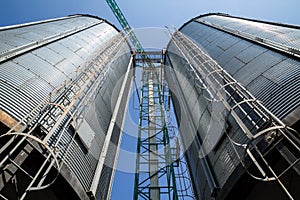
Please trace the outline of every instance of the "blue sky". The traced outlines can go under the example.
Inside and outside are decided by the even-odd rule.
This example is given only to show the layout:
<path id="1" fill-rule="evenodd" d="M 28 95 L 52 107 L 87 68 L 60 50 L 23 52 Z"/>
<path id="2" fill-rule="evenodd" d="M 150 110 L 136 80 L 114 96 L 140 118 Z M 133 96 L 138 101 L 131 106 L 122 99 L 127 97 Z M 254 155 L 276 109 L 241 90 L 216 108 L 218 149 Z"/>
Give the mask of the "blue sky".
<path id="1" fill-rule="evenodd" d="M 253 0 L 249 1 L 243 0 L 150 0 L 116 0 L 131 25 L 136 28 L 149 27 L 162 27 L 172 25 L 179 27 L 191 18 L 203 13 L 212 12 L 224 12 L 233 15 L 293 24 L 300 24 L 299 9 L 300 5 L 300 1 L 296 0 Z M 0 11 L 0 26 L 20 23 L 64 16 L 72 14 L 85 13 L 100 16 L 119 26 L 114 16 L 106 4 L 105 0 L 2 0 Z"/>
<path id="2" fill-rule="evenodd" d="M 300 0 L 146 0 L 116 0 L 131 26 L 135 28 L 174 26 L 178 28 L 193 17 L 210 12 L 222 12 L 237 16 L 252 18 L 284 23 L 300 25 L 300 11 L 299 13 L 300 4 Z M 89 14 L 99 16 L 120 27 L 117 21 L 104 0 L 2 0 L 0 10 L 0 26 L 10 25 L 52 18 L 61 17 L 73 14 Z M 112 200 L 122 199 L 131 199 L 133 183 L 133 178 L 132 174 L 120 171 L 115 174 L 118 179 L 115 180 L 117 187 L 114 186 Z M 133 149 L 127 151 L 133 151 L 137 148 L 134 146 L 126 147 L 126 141 L 131 140 L 131 143 L 134 143 L 135 138 L 125 134 L 123 140 L 122 149 Z"/>
<path id="3" fill-rule="evenodd" d="M 237 16 L 291 24 L 295 24 L 300 25 L 300 15 L 298 9 L 300 6 L 300 0 L 116 0 L 131 26 L 141 33 L 144 37 L 138 37 L 144 48 L 161 47 L 165 47 L 169 39 L 167 38 L 165 33 L 161 34 L 164 30 L 153 29 L 153 27 L 162 28 L 166 26 L 178 28 L 190 19 L 199 15 L 211 12 L 221 12 Z M 109 8 L 105 0 L 2 0 L 0 10 L 0 26 L 16 24 L 52 18 L 62 17 L 73 14 L 89 14 L 101 17 L 121 28 L 118 22 Z M 156 32 L 158 36 L 147 37 L 150 29 L 144 29 L 149 27 Z"/>

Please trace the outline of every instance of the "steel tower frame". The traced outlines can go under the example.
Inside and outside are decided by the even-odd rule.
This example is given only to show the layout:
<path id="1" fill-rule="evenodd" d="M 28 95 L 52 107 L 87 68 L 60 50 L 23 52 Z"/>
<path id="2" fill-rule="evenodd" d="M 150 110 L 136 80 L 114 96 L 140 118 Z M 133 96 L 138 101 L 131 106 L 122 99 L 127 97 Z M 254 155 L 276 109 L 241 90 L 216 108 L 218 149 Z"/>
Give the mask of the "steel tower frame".
<path id="1" fill-rule="evenodd" d="M 105 0 L 108 4 L 135 48 L 143 63 L 142 74 L 142 87 L 140 103 L 140 111 L 138 137 L 135 182 L 134 195 L 134 199 L 154 199 L 159 200 L 162 195 L 167 195 L 169 199 L 177 200 L 178 196 L 176 188 L 176 180 L 171 152 L 170 141 L 166 120 L 163 100 L 161 88 L 161 83 L 162 79 L 159 75 L 159 70 L 162 68 L 152 64 L 151 60 L 143 48 L 116 2 L 113 0 Z"/>
<path id="2" fill-rule="evenodd" d="M 149 67 L 152 66 L 151 62 L 146 53 L 145 52 L 145 51 L 138 39 L 134 33 L 133 30 L 126 19 L 118 5 L 114 0 L 106 0 L 107 3 L 111 9 L 113 13 L 119 22 L 122 27 L 124 31 L 128 36 L 130 40 L 135 48 L 136 52 L 141 55 L 142 59 L 146 62 Z"/>
<path id="3" fill-rule="evenodd" d="M 162 199 L 177 200 L 178 196 L 175 173 L 174 170 L 174 156 L 172 156 L 172 149 L 170 143 L 169 133 L 166 121 L 166 116 L 164 106 L 163 96 L 161 86 L 161 82 L 159 74 L 162 66 L 157 66 L 155 67 L 143 67 L 142 72 L 142 83 L 140 103 L 140 111 L 138 133 L 138 138 L 135 179 L 134 198 L 135 200 L 140 199 Z"/>

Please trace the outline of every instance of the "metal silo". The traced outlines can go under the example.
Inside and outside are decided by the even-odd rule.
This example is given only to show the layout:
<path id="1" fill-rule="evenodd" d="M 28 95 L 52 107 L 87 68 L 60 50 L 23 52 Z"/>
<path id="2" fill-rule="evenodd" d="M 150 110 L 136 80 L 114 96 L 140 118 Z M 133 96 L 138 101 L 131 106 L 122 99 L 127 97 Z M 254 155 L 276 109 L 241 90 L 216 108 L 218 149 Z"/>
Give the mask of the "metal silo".
<path id="1" fill-rule="evenodd" d="M 123 34 L 106 21 L 97 17 L 85 15 L 75 15 L 66 17 L 0 28 L 0 92 L 1 158 L 1 170 L 0 191 L 1 197 L 11 199 L 27 198 L 34 199 L 40 199 L 42 194 L 54 199 L 86 199 L 91 198 L 104 199 L 109 198 L 119 144 L 130 84 L 132 61 L 130 48 Z"/>
<path id="2" fill-rule="evenodd" d="M 296 26 L 235 17 L 219 13 L 199 16 L 189 21 L 173 34 L 167 49 L 165 75 L 171 88 L 177 119 L 180 124 L 180 129 L 194 189 L 198 199 L 266 199 L 299 198 L 300 194 L 296 188 L 299 183 L 299 144 L 300 69 L 300 27 Z"/>

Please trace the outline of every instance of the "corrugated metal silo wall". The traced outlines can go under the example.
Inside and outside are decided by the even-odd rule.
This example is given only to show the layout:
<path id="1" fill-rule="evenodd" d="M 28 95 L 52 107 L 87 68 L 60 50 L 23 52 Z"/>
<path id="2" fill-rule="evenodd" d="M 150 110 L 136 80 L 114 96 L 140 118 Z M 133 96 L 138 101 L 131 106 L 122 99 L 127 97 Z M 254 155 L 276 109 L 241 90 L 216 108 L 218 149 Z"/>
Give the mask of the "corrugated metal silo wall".
<path id="1" fill-rule="evenodd" d="M 84 64 L 88 57 L 95 52 L 108 40 L 118 33 L 117 31 L 109 25 L 95 18 L 77 16 L 28 26 L 5 29 L 0 31 L 1 53 L 3 54 L 8 51 L 28 44 L 37 42 L 49 37 L 54 36 L 74 30 L 80 30 L 76 33 L 64 38 L 58 38 L 58 41 L 46 45 L 40 48 L 35 49 L 27 53 L 1 63 L 1 108 L 19 121 L 28 113 L 42 100 L 51 92 L 55 95 L 54 91 L 65 84 L 65 82 L 75 77 L 76 71 L 83 70 Z M 88 29 L 80 31 L 81 28 L 89 28 Z"/>
<path id="2" fill-rule="evenodd" d="M 181 32 L 187 35 L 204 48 L 209 55 L 215 60 L 239 82 L 244 86 L 256 97 L 271 111 L 277 116 L 282 119 L 294 110 L 300 106 L 300 81 L 300 63 L 299 59 L 279 52 L 234 35 L 225 32 L 202 23 L 206 23 L 220 28 L 234 30 L 239 34 L 243 33 L 245 35 L 253 36 L 262 40 L 268 40 L 287 47 L 292 48 L 300 49 L 300 27 L 294 28 L 282 25 L 282 26 L 219 15 L 211 15 L 197 18 L 192 21 L 181 28 Z"/>
<path id="3" fill-rule="evenodd" d="M 105 48 L 108 41 L 119 33 L 114 27 L 102 20 L 94 17 L 77 15 L 64 18 L 35 23 L 4 28 L 0 29 L 0 56 L 5 55 L 5 53 L 29 45 L 35 45 L 42 41 L 44 44 L 27 52 L 5 60 L 0 63 L 1 72 L 0 77 L 0 109 L 7 113 L 17 121 L 21 120 L 34 108 L 50 93 L 52 94 L 51 98 L 54 102 L 57 96 L 62 95 L 61 90 L 67 82 L 75 78 L 78 73 L 88 67 L 87 61 L 98 52 Z M 130 48 L 125 41 L 112 61 L 104 80 L 99 89 L 94 91 L 97 93 L 96 98 L 92 105 L 89 109 L 84 119 L 95 134 L 89 148 L 84 147 L 78 138 L 72 144 L 65 159 L 66 164 L 78 179 L 86 191 L 89 191 L 97 163 L 106 135 L 112 113 L 116 103 L 121 84 L 117 84 L 123 80 L 130 58 Z M 63 135 L 59 147 L 66 146 L 72 139 L 74 135 L 71 130 L 66 130 L 62 133 L 57 133 Z M 50 139 L 50 143 L 56 142 L 55 134 Z M 55 41 L 47 42 L 52 37 Z M 115 157 L 115 152 L 110 156 Z"/>
<path id="4" fill-rule="evenodd" d="M 223 27 L 229 26 L 240 31 L 246 31 L 250 34 L 254 33 L 260 37 L 266 37 L 284 45 L 288 45 L 299 48 L 299 40 L 300 30 L 267 24 L 261 29 L 262 25 L 241 19 L 218 16 L 209 16 L 192 20 L 181 28 L 180 31 L 188 36 L 201 47 L 239 82 L 243 85 L 253 94 L 269 109 L 280 118 L 283 119 L 300 106 L 300 81 L 300 64 L 299 59 L 262 46 L 250 41 L 197 22 L 197 20 L 212 23 L 216 23 Z M 189 71 L 187 63 L 172 41 L 170 42 L 167 51 L 166 65 L 172 68 L 166 67 L 166 77 L 173 94 L 175 110 L 179 124 L 183 142 L 185 143 L 186 155 L 190 171 L 193 181 L 194 190 L 198 199 L 211 199 L 212 191 L 208 183 L 207 176 L 200 163 L 199 155 L 200 145 L 207 133 L 207 128 L 212 110 L 207 109 L 208 101 L 193 80 L 193 74 Z M 229 192 L 235 182 L 228 182 L 231 174 L 238 169 L 239 162 L 226 137 L 218 146 L 217 150 L 212 151 L 207 156 L 212 167 L 213 176 L 215 176 L 216 182 L 221 189 L 227 188 Z M 240 141 L 246 141 L 243 133 L 235 133 L 234 137 Z M 205 118 L 207 118 L 206 125 L 205 124 Z M 217 197 L 222 199 L 227 197 Z M 236 179 L 240 178 L 237 174 Z"/>

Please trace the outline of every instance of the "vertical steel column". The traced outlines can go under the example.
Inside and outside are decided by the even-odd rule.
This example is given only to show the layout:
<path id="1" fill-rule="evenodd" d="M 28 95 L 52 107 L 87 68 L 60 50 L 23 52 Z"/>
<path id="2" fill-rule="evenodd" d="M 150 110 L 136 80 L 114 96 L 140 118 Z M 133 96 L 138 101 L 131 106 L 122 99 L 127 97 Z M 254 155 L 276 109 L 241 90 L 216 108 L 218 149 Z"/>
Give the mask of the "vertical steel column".
<path id="1" fill-rule="evenodd" d="M 150 189 L 149 187 L 150 193 L 150 199 L 154 199 L 159 200 L 160 198 L 158 185 L 158 159 L 157 155 L 158 151 L 158 146 L 156 142 L 156 125 L 155 106 L 154 108 L 155 101 L 153 79 L 153 72 L 150 72 L 147 74 L 148 78 L 148 110 L 149 114 L 148 119 L 148 124 L 149 128 L 148 132 L 149 142 L 149 162 L 150 182 Z"/>

